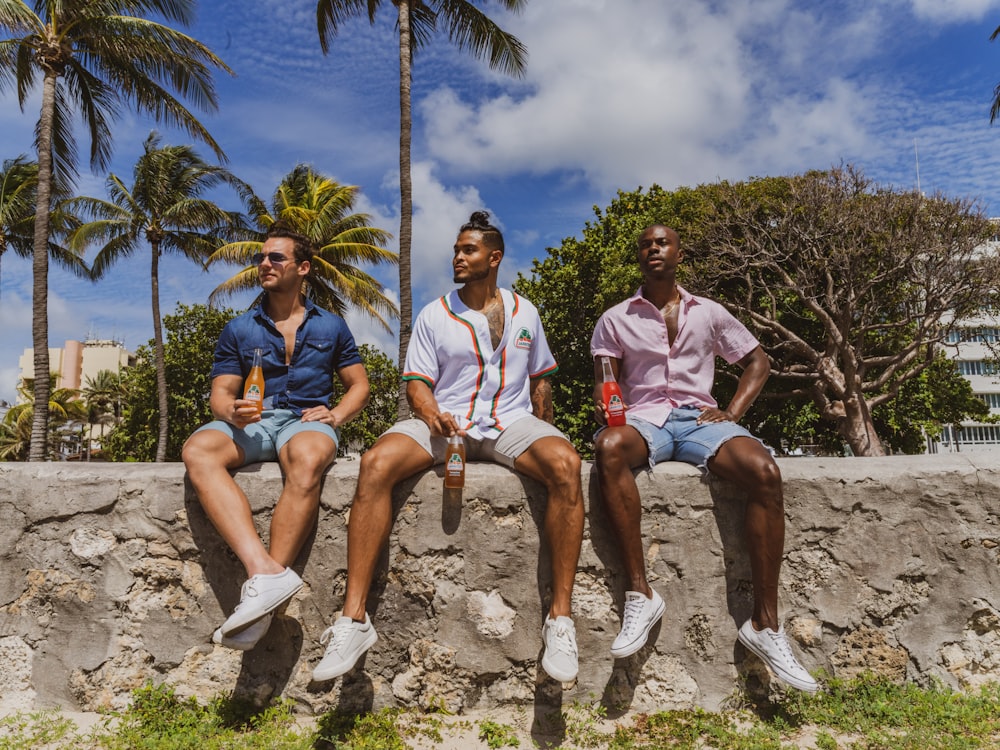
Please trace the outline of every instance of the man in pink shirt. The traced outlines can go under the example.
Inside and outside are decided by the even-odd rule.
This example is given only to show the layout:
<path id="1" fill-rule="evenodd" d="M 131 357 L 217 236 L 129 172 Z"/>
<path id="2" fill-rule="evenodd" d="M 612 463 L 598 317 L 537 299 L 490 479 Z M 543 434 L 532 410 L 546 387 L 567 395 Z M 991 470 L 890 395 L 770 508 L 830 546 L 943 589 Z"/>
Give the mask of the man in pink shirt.
<path id="1" fill-rule="evenodd" d="M 590 345 L 595 361 L 595 417 L 603 426 L 594 440 L 598 480 L 628 579 L 622 627 L 610 651 L 620 659 L 640 650 L 665 609 L 663 599 L 649 586 L 646 576 L 640 524 L 642 505 L 632 469 L 669 460 L 685 461 L 739 485 L 747 492 L 745 531 L 751 566 L 754 603 L 752 615 L 738 631 L 739 640 L 766 663 L 779 678 L 800 690 L 815 691 L 819 686 L 795 658 L 777 613 L 777 590 L 784 543 L 784 515 L 781 473 L 765 445 L 737 423 L 761 391 L 770 373 L 769 361 L 755 337 L 719 303 L 692 295 L 676 284 L 676 270 L 683 256 L 677 232 L 663 225 L 648 226 L 637 238 L 637 259 L 645 281 L 635 295 L 606 311 L 598 321 Z M 608 427 L 602 396 L 602 357 L 609 357 L 627 408 L 625 426 Z M 724 409 L 711 396 L 716 356 L 743 368 L 735 395 Z"/>

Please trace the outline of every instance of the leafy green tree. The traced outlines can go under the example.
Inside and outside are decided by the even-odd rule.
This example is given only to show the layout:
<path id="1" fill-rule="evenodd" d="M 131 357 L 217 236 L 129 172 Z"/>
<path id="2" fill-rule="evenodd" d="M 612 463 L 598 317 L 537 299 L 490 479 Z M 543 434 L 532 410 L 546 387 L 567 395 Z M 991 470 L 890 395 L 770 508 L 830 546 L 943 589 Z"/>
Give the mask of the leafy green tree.
<path id="1" fill-rule="evenodd" d="M 32 256 L 38 171 L 37 163 L 22 155 L 14 159 L 5 160 L 0 167 L 0 262 L 9 250 L 26 259 Z M 79 223 L 78 219 L 60 203 L 56 203 L 50 215 L 51 227 L 49 246 L 49 257 L 82 279 L 89 277 L 89 270 L 80 255 L 67 249 L 57 242 Z M 57 199 L 63 198 L 66 190 L 56 188 Z"/>
<path id="2" fill-rule="evenodd" d="M 250 258 L 261 250 L 267 229 L 278 221 L 311 239 L 317 249 L 304 288 L 305 294 L 320 306 L 344 316 L 349 307 L 355 307 L 389 330 L 386 316 L 398 317 L 398 309 L 385 294 L 381 283 L 359 268 L 358 264 L 395 264 L 399 256 L 384 247 L 391 235 L 383 230 L 369 226 L 369 214 L 351 212 L 359 187 L 343 185 L 303 165 L 298 165 L 284 178 L 275 191 L 270 209 L 255 197 L 250 200 L 252 218 L 259 230 L 252 238 L 223 245 L 212 254 L 207 263 L 225 262 L 244 266 L 239 272 L 213 290 L 209 299 L 211 304 L 240 291 L 259 290 L 257 268 Z"/>
<path id="3" fill-rule="evenodd" d="M 925 451 L 928 438 L 937 439 L 946 425 L 957 425 L 964 420 L 983 422 L 994 421 L 985 402 L 976 396 L 969 381 L 960 375 L 951 359 L 939 350 L 935 354 L 931 365 L 916 377 L 902 384 L 897 395 L 872 412 L 878 433 L 890 450 L 910 454 L 917 454 Z"/>
<path id="4" fill-rule="evenodd" d="M 100 279 L 120 259 L 129 257 L 148 244 L 150 251 L 150 273 L 155 364 L 158 385 L 159 431 L 156 460 L 165 461 L 169 428 L 168 392 L 159 297 L 159 261 L 162 254 L 168 252 L 178 253 L 203 266 L 210 254 L 243 225 L 240 216 L 224 210 L 202 195 L 221 184 L 228 184 L 245 197 L 252 191 L 225 168 L 206 164 L 190 146 L 161 146 L 159 136 L 152 132 L 144 144 L 144 151 L 134 167 L 131 189 L 115 174 L 108 175 L 107 186 L 110 200 L 82 197 L 69 201 L 70 205 L 87 211 L 96 218 L 80 227 L 70 236 L 73 248 L 82 248 L 92 244 L 101 245 L 92 265 L 93 278 Z"/>
<path id="5" fill-rule="evenodd" d="M 858 169 L 848 166 L 786 178 L 760 178 L 741 183 L 721 183 L 706 187 L 713 209 L 699 235 L 686 243 L 695 287 L 736 310 L 760 339 L 772 360 L 775 388 L 782 388 L 781 396 L 809 398 L 822 418 L 832 423 L 855 456 L 876 456 L 885 454 L 873 417 L 873 409 L 897 396 L 902 385 L 933 366 L 936 349 L 961 320 L 974 314 L 1000 290 L 1000 257 L 980 250 L 994 229 L 974 203 L 875 185 Z"/>
<path id="6" fill-rule="evenodd" d="M 370 345 L 362 344 L 358 348 L 368 375 L 371 392 L 369 403 L 360 414 L 341 428 L 341 453 L 352 452 L 363 452 L 370 448 L 382 433 L 396 422 L 396 396 L 400 379 L 400 371 L 393 359 L 380 350 Z M 342 397 L 344 391 L 341 383 L 336 379 L 334 390 L 334 402 Z"/>
<path id="7" fill-rule="evenodd" d="M 171 92 L 177 92 L 202 108 L 215 109 L 216 98 L 211 78 L 214 69 L 230 70 L 204 44 L 148 16 L 156 16 L 186 26 L 194 20 L 195 0 L 103 0 L 56 2 L 49 0 L 0 0 L 0 89 L 15 87 L 22 111 L 41 76 L 41 107 L 36 129 L 38 176 L 32 256 L 33 290 L 33 319 L 32 326 L 35 385 L 30 460 L 45 460 L 50 386 L 48 347 L 48 263 L 51 226 L 50 213 L 56 179 L 69 186 L 75 173 L 77 149 L 70 122 L 74 108 L 80 112 L 90 138 L 90 163 L 93 168 L 107 168 L 111 153 L 112 123 L 124 105 L 183 129 L 212 147 L 220 157 L 223 153 L 204 127 Z"/>
<path id="8" fill-rule="evenodd" d="M 178 461 L 184 441 L 195 429 L 213 418 L 209 407 L 210 377 L 216 343 L 223 327 L 235 315 L 231 309 L 220 310 L 203 305 L 178 305 L 174 314 L 163 317 L 167 334 L 164 350 L 166 378 L 170 386 L 168 394 L 169 426 L 166 461 Z M 157 454 L 159 440 L 159 401 L 156 369 L 152 359 L 153 340 L 137 351 L 137 364 L 124 371 L 122 378 L 123 404 L 122 420 L 106 439 L 104 445 L 106 457 L 113 461 L 152 461 Z"/>
<path id="9" fill-rule="evenodd" d="M 412 72 L 414 53 L 429 44 L 439 25 L 447 28 L 449 40 L 460 50 L 468 50 L 478 59 L 486 59 L 491 68 L 520 78 L 525 71 L 527 52 L 519 40 L 502 29 L 469 0 L 390 0 L 396 9 L 399 40 L 400 100 L 400 229 L 399 236 L 400 322 L 399 368 L 403 367 L 411 333 L 412 315 L 411 267 L 412 217 L 411 144 L 412 119 L 411 104 Z M 317 23 L 320 42 L 324 54 L 328 53 L 333 40 L 345 22 L 366 12 L 370 23 L 374 25 L 377 12 L 384 0 L 317 0 Z M 526 6 L 526 0 L 497 0 L 498 5 L 510 12 L 518 12 Z M 409 413 L 402 380 L 397 395 L 397 409 L 400 417 Z"/>

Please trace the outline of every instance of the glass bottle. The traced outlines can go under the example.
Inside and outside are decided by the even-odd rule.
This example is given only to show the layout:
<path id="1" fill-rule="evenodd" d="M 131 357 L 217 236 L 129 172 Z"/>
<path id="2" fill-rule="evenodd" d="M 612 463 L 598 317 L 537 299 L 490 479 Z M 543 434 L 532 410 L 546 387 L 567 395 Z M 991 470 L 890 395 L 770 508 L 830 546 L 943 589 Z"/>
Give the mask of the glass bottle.
<path id="1" fill-rule="evenodd" d="M 448 440 L 445 465 L 444 487 L 450 489 L 459 489 L 464 488 L 466 457 L 464 439 L 456 431 Z"/>
<path id="2" fill-rule="evenodd" d="M 615 378 L 609 356 L 602 356 L 603 379 L 602 396 L 607 415 L 607 426 L 621 426 L 626 424 L 624 404 L 620 387 Z"/>
<path id="3" fill-rule="evenodd" d="M 245 382 L 245 386 L 243 399 L 254 402 L 258 415 L 263 411 L 263 404 L 265 383 L 262 368 L 262 350 L 255 347 L 251 370 Z"/>

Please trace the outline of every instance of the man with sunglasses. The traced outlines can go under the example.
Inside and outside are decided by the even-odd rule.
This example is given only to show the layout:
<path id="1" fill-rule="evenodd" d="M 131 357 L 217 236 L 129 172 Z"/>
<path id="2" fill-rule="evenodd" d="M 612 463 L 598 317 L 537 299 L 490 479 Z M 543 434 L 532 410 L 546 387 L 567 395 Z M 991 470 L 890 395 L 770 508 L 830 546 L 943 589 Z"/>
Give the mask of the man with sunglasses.
<path id="1" fill-rule="evenodd" d="M 303 282 L 310 271 L 314 250 L 308 238 L 276 223 L 268 233 L 261 252 L 253 256 L 262 293 L 257 304 L 225 325 L 216 347 L 209 406 L 215 419 L 192 433 L 181 452 L 191 482 L 210 521 L 243 564 L 248 580 L 243 584 L 240 601 L 231 616 L 213 633 L 212 641 L 234 649 L 251 650 L 267 632 L 274 613 L 302 587 L 302 580 L 291 567 L 317 520 L 321 479 L 336 457 L 339 426 L 356 416 L 366 406 L 369 396 L 368 377 L 349 328 L 340 316 L 318 307 L 303 295 Z M 254 525 L 250 503 L 229 472 L 248 463 L 278 460 L 284 475 L 284 487 L 272 514 L 269 545 L 265 547 Z M 244 379 L 249 375 L 255 350 L 261 349 L 265 384 L 262 414 L 254 403 L 243 398 Z M 331 406 L 335 374 L 346 389 L 340 400 Z"/>

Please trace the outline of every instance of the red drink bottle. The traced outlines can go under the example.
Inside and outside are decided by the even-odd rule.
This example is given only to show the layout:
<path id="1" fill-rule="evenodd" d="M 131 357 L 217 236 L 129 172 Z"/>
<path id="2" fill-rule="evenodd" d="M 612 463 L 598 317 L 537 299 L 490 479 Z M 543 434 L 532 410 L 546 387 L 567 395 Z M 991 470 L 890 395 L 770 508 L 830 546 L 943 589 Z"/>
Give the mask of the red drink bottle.
<path id="1" fill-rule="evenodd" d="M 614 376 L 609 356 L 602 356 L 603 378 L 602 398 L 606 409 L 608 426 L 621 426 L 626 424 L 624 404 L 620 387 Z"/>

